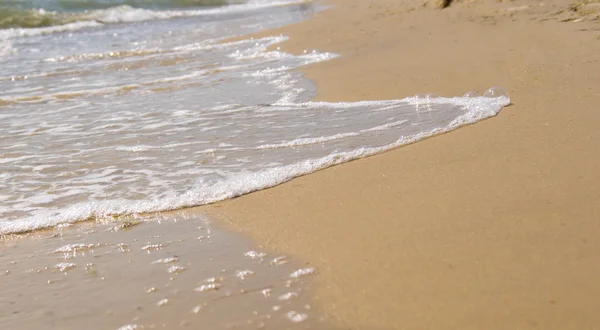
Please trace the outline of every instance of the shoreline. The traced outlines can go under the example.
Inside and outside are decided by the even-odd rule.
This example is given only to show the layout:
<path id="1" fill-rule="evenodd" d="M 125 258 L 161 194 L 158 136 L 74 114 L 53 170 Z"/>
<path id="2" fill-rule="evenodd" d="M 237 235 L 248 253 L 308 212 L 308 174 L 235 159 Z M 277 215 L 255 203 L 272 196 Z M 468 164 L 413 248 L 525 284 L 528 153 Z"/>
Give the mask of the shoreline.
<path id="1" fill-rule="evenodd" d="M 89 217 L 82 221 L 0 236 L 0 290 L 4 293 L 0 302 L 0 328 L 30 329 L 45 327 L 65 329 L 79 329 L 86 327 L 109 329 L 175 328 L 244 329 L 268 328 L 285 329 L 334 329 L 312 298 L 312 279 L 317 272 L 301 260 L 271 250 L 259 249 L 246 238 L 207 220 L 204 216 L 192 213 L 190 207 L 175 210 L 93 218 Z M 290 15 L 305 14 L 291 11 Z"/>
<path id="2" fill-rule="evenodd" d="M 257 34 L 264 36 L 284 33 L 291 38 L 279 47 L 294 54 L 314 48 L 343 55 L 339 59 L 305 67 L 300 71 L 319 85 L 316 100 L 339 101 L 394 99 L 432 91 L 446 96 L 461 95 L 475 87 L 482 93 L 495 84 L 508 88 L 514 104 L 488 120 L 379 154 L 328 168 L 264 190 L 208 205 L 118 218 L 113 222 L 92 221 L 0 237 L 0 258 L 6 262 L 0 274 L 5 292 L 4 321 L 22 326 L 61 321 L 61 327 L 79 328 L 94 319 L 109 327 L 132 324 L 187 326 L 288 326 L 291 318 L 308 313 L 308 321 L 292 325 L 296 328 L 392 329 L 401 328 L 493 328 L 538 327 L 550 329 L 594 327 L 600 320 L 593 312 L 600 301 L 600 286 L 594 284 L 600 270 L 597 260 L 600 243 L 595 237 L 600 229 L 600 179 L 595 170 L 599 165 L 598 115 L 592 111 L 600 97 L 593 88 L 599 81 L 600 65 L 592 58 L 600 49 L 593 33 L 564 28 L 566 23 L 530 23 L 527 9 L 515 10 L 517 17 L 499 14 L 492 26 L 488 14 L 501 8 L 522 8 L 519 3 L 483 5 L 458 0 L 444 12 L 422 7 L 421 2 L 333 0 L 335 6 L 306 22 Z M 200 301 L 193 289 L 221 271 L 227 291 L 209 292 Z M 317 275 L 289 284 L 289 273 L 302 267 L 316 267 Z M 468 45 L 483 36 L 494 38 L 483 42 L 484 50 L 475 55 L 458 52 L 457 47 Z M 242 254 L 254 245 L 272 255 L 257 260 Z M 41 304 L 28 306 L 18 297 L 33 291 Z M 555 128 L 566 115 L 559 108 L 572 106 L 568 127 Z M 509 46 L 511 59 L 522 57 L 514 69 L 502 61 Z M 236 275 L 245 266 L 258 274 L 247 281 Z M 281 303 L 290 286 L 301 298 Z M 87 309 L 85 290 L 95 296 L 96 309 Z M 255 296 L 256 286 L 273 288 L 273 294 Z M 280 253 L 290 257 L 289 265 L 272 264 Z M 69 303 L 48 309 L 57 294 Z M 30 314 L 26 323 L 19 323 L 14 311 Z M 532 85 L 529 81 L 551 86 L 547 91 Z M 585 21 L 580 24 L 591 29 L 599 25 Z M 72 242 L 72 251 L 56 253 Z M 535 40 L 550 33 L 557 39 Z M 575 55 L 560 49 L 567 44 Z M 568 91 L 580 98 L 572 103 Z M 555 50 L 547 60 L 543 51 Z M 201 309 L 206 318 L 194 318 Z M 591 60 L 580 64 L 582 56 Z"/>
<path id="3" fill-rule="evenodd" d="M 314 48 L 343 55 L 338 59 L 301 68 L 304 75 L 318 84 L 317 101 L 346 101 L 390 99 L 431 92 L 450 96 L 498 85 L 508 88 L 513 104 L 494 118 L 374 156 L 331 167 L 272 188 L 195 209 L 252 238 L 258 244 L 309 262 L 319 270 L 315 298 L 340 326 L 362 329 L 434 328 L 594 328 L 600 321 L 594 310 L 600 302 L 600 286 L 593 280 L 600 275 L 598 233 L 600 229 L 600 155 L 600 116 L 594 109 L 600 99 L 597 87 L 600 83 L 598 23 L 590 20 L 589 11 L 569 11 L 570 2 L 556 0 L 539 7 L 523 1 L 500 3 L 458 1 L 442 11 L 394 1 L 332 1 L 333 7 L 309 21 L 261 33 L 257 36 L 284 34 L 291 38 L 279 47 L 294 54 Z"/>

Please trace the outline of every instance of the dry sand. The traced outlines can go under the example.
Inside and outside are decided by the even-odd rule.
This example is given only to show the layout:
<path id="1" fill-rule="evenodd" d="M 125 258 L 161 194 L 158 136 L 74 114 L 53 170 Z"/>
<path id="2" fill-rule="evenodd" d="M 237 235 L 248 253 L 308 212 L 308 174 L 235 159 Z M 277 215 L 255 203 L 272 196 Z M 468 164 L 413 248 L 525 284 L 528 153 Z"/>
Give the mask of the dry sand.
<path id="1" fill-rule="evenodd" d="M 333 167 L 270 189 L 199 209 L 219 218 L 267 248 L 295 255 L 319 269 L 317 300 L 337 323 L 351 329 L 595 329 L 600 326 L 600 177 L 600 26 L 595 4 L 573 4 L 569 1 L 456 1 L 443 11 L 415 2 L 385 0 L 332 1 L 334 7 L 310 21 L 266 34 L 284 33 L 292 38 L 282 47 L 292 52 L 315 49 L 343 54 L 339 59 L 305 68 L 305 75 L 318 83 L 320 100 L 337 101 L 389 99 L 430 92 L 452 96 L 501 84 L 509 90 L 513 103 L 495 118 L 380 155 Z"/>

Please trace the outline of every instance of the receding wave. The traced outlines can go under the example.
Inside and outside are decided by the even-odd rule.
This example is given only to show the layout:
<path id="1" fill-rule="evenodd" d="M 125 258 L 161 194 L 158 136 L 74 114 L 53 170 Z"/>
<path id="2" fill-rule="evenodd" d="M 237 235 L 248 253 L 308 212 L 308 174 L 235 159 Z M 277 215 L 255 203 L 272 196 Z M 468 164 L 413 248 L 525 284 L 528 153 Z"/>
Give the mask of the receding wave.
<path id="1" fill-rule="evenodd" d="M 112 164 L 107 168 L 101 169 L 86 181 L 91 189 L 104 183 L 123 181 L 142 182 L 145 176 L 151 176 L 153 185 L 164 187 L 158 197 L 149 192 L 140 200 L 131 200 L 126 197 L 106 196 L 106 191 L 99 193 L 107 199 L 76 199 L 78 195 L 86 193 L 84 187 L 72 190 L 58 191 L 53 195 L 32 195 L 22 199 L 34 204 L 16 215 L 16 220 L 0 222 L 0 235 L 23 232 L 83 220 L 109 218 L 121 215 L 146 213 L 171 210 L 210 203 L 239 196 L 254 191 L 274 186 L 299 176 L 324 168 L 381 152 L 455 129 L 496 115 L 502 108 L 510 103 L 508 96 L 495 97 L 430 98 L 424 100 L 417 97 L 396 100 L 343 103 L 312 102 L 292 104 L 274 104 L 280 117 L 285 117 L 287 113 L 294 113 L 297 125 L 285 129 L 293 134 L 294 128 L 315 126 L 314 117 L 316 112 L 331 118 L 321 118 L 323 122 L 338 122 L 342 125 L 317 126 L 315 141 L 319 141 L 319 146 L 311 147 L 312 143 L 279 143 L 278 147 L 286 146 L 288 151 L 276 151 L 270 156 L 265 153 L 257 154 L 261 160 L 287 152 L 286 159 L 297 157 L 286 164 L 277 162 L 269 166 L 261 165 L 261 169 L 249 169 L 233 170 L 234 164 L 226 164 L 224 159 L 232 159 L 244 163 L 250 162 L 248 155 L 244 158 L 237 154 L 243 149 L 230 147 L 248 142 L 250 138 L 235 136 L 236 141 L 222 142 L 214 148 L 200 150 L 210 144 L 196 142 L 198 149 L 193 150 L 188 143 L 188 152 L 197 155 L 203 153 L 222 153 L 221 158 L 215 158 L 215 162 L 221 162 L 222 170 L 207 172 L 198 167 L 198 157 L 190 162 L 181 162 L 188 168 L 182 169 L 169 169 L 165 182 L 161 182 L 160 175 L 147 168 L 123 171 Z M 348 130 L 348 123 L 363 123 L 373 119 L 375 113 L 383 120 L 389 120 L 391 116 L 405 118 L 354 132 L 337 134 L 337 138 L 318 139 L 326 131 Z M 158 147 L 137 145 L 133 147 L 116 146 L 107 148 L 128 154 L 147 153 Z M 44 131 L 66 137 L 73 134 L 78 139 L 82 138 L 81 134 L 77 135 L 74 128 L 82 125 L 68 125 Z M 173 186 L 180 186 L 177 176 L 200 176 L 192 186 L 179 192 L 173 190 Z M 14 152 L 0 160 L 8 165 L 38 156 Z M 66 197 L 75 202 L 59 210 L 46 207 Z M 11 219 L 11 205 L 4 210 L 0 209 L 0 213 Z M 141 128 L 154 135 L 156 128 L 151 125 Z M 256 112 L 249 111 L 244 114 L 250 122 Z M 50 172 L 59 170 L 64 162 L 57 162 Z M 163 123 L 159 130 L 165 132 L 164 126 L 180 127 L 169 123 Z M 104 146 L 88 151 L 93 154 L 108 147 Z M 113 129 L 122 130 L 126 124 L 113 125 Z M 252 135 L 256 135 L 265 128 L 258 128 Z M 148 187 L 138 187 L 136 191 L 141 192 Z M 118 196 L 127 195 L 125 191 L 119 191 Z M 48 170 L 49 165 L 35 171 Z M 112 128 L 103 127 L 102 132 Z M 170 150 L 172 145 L 162 147 Z M 364 133 L 372 133 L 367 138 Z M 264 149 L 262 145 L 256 149 Z"/>
<path id="2" fill-rule="evenodd" d="M 293 23 L 310 10 L 309 6 L 287 6 L 302 1 L 286 0 L 252 0 L 244 4 L 213 8 L 173 10 L 154 10 L 124 6 L 104 9 L 68 14 L 104 16 L 102 22 L 164 18 L 151 24 L 117 24 L 103 27 L 97 20 L 79 21 L 57 26 L 0 30 L 0 52 L 3 71 L 0 75 L 0 168 L 0 236 L 91 219 L 112 221 L 113 216 L 128 216 L 205 204 L 266 188 L 323 168 L 390 149 L 491 117 L 510 102 L 503 89 L 492 89 L 483 96 L 444 98 L 429 95 L 397 100 L 346 103 L 304 102 L 316 93 L 315 87 L 294 69 L 335 58 L 335 54 L 315 51 L 300 55 L 288 54 L 270 47 L 288 38 L 280 36 L 220 42 L 226 38 Z M 208 19 L 169 19 L 167 18 L 208 14 Z M 56 31 L 75 31 L 79 33 L 52 35 Z"/>

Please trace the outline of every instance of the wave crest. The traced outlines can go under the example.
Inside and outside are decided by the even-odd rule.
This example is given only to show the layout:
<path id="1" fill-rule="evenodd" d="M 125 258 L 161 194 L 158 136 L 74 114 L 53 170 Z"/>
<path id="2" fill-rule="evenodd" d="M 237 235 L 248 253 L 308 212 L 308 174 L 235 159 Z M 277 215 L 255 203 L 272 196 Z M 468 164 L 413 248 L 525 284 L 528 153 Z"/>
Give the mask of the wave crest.
<path id="1" fill-rule="evenodd" d="M 92 1 L 74 0 L 56 0 L 45 3 L 40 7 L 33 7 L 34 3 L 30 1 L 18 1 L 0 6 L 0 29 L 17 28 L 35 28 L 69 24 L 74 22 L 93 19 L 98 16 L 97 21 L 102 21 L 102 15 L 118 12 L 129 12 L 140 10 L 151 12 L 169 9 L 189 9 L 199 7 L 215 7 L 238 3 L 225 0 L 160 0 L 156 1 L 136 0 L 96 0 Z"/>
<path id="2" fill-rule="evenodd" d="M 29 28 L 44 27 L 67 24 L 78 20 L 77 15 L 70 13 L 66 13 L 48 12 L 43 9 L 24 9 L 12 7 L 0 7 L 0 29 L 13 28 Z"/>

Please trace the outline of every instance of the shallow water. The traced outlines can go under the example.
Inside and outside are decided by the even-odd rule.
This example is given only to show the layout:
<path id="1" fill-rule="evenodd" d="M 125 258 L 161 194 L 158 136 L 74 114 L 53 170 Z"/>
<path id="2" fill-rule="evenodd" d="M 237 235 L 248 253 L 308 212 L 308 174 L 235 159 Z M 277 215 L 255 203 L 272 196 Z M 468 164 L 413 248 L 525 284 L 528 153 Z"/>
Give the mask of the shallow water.
<path id="1" fill-rule="evenodd" d="M 322 168 L 386 150 L 493 116 L 510 101 L 507 96 L 446 98 L 421 96 L 398 100 L 348 103 L 307 102 L 314 93 L 314 86 L 293 69 L 312 63 L 334 59 L 335 54 L 312 51 L 296 56 L 267 48 L 285 40 L 285 36 L 224 42 L 228 38 L 305 19 L 316 8 L 306 3 L 256 0 L 244 4 L 206 8 L 160 10 L 119 6 L 87 13 L 97 18 L 69 24 L 31 29 L 17 28 L 0 30 L 0 155 L 0 235 L 26 231 L 89 219 L 111 219 L 115 216 L 176 209 L 218 201 L 275 185 Z"/>
<path id="2" fill-rule="evenodd" d="M 324 321 L 323 315 L 310 299 L 310 280 L 315 270 L 289 257 L 254 249 L 245 239 L 214 227 L 196 215 L 179 212 L 176 217 L 165 216 L 90 226 L 85 225 L 36 234 L 32 237 L 0 241 L 0 328 L 7 329 L 213 329 L 334 329 Z"/>

